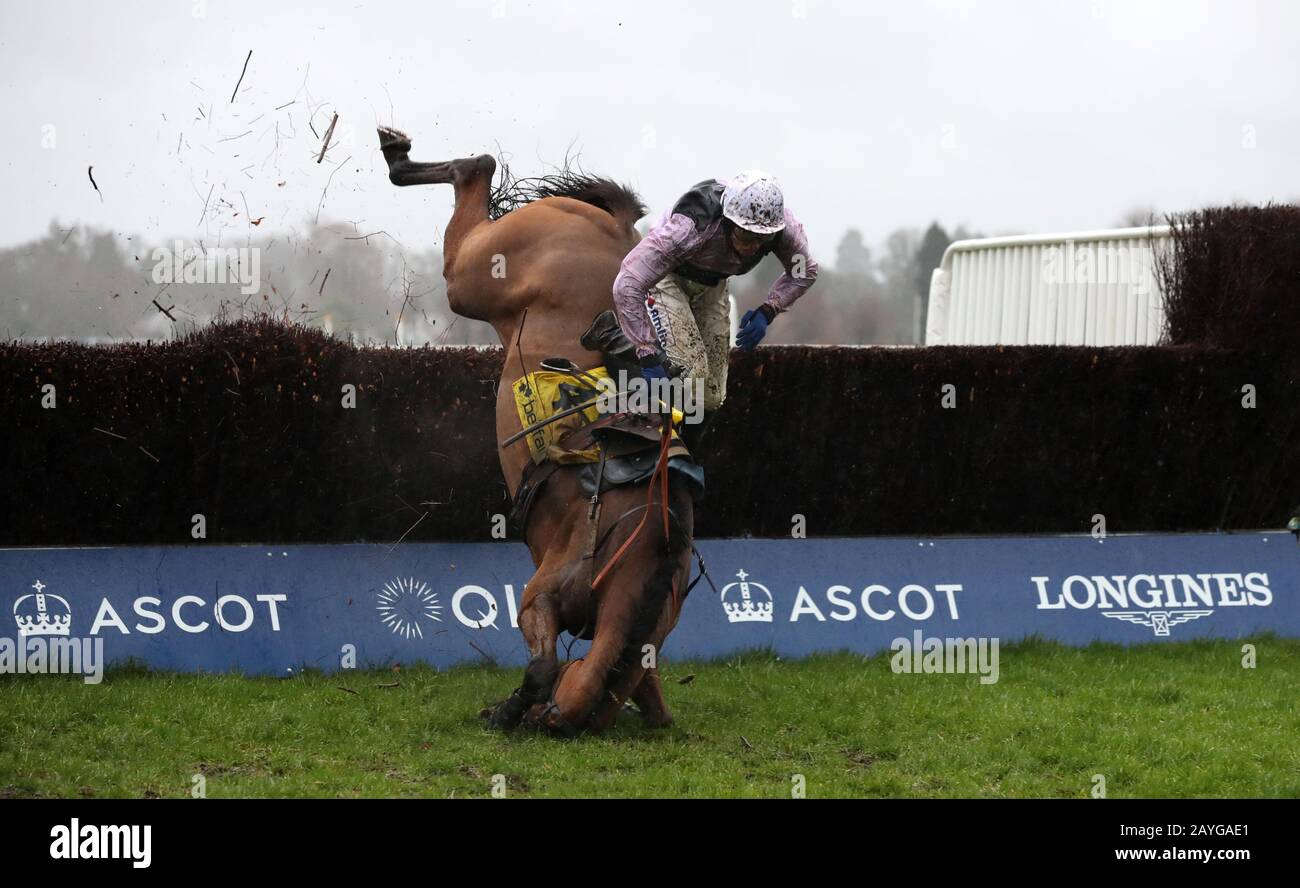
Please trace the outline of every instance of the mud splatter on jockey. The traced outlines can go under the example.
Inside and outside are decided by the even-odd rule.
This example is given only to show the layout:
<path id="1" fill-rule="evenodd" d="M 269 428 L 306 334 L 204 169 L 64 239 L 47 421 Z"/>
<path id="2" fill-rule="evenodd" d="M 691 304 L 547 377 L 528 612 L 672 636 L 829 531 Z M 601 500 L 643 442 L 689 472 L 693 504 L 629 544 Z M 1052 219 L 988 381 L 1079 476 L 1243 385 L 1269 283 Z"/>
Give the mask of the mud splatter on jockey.
<path id="1" fill-rule="evenodd" d="M 624 258 L 612 291 L 621 329 L 634 345 L 645 379 L 666 377 L 665 356 L 681 370 L 681 377 L 703 381 L 705 422 L 686 429 L 688 445 L 698 444 L 705 425 L 725 400 L 729 345 L 728 277 L 750 272 L 769 253 L 775 254 L 785 269 L 762 305 L 743 314 L 736 345 L 752 351 L 765 336 L 768 326 L 814 283 L 819 267 L 810 254 L 803 228 L 784 203 L 782 191 L 775 179 L 760 170 L 749 170 L 729 179 L 711 179 L 696 184 L 655 222 L 647 234 Z"/>

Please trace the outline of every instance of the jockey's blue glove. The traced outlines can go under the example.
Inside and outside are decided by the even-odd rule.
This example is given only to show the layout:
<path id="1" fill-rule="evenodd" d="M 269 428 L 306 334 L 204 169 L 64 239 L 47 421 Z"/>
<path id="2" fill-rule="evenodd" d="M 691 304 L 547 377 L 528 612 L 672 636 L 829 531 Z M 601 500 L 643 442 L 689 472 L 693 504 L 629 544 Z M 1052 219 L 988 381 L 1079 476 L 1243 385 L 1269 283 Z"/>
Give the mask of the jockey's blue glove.
<path id="1" fill-rule="evenodd" d="M 742 318 L 737 337 L 737 345 L 746 350 L 753 350 L 762 340 L 765 336 L 769 325 L 776 313 L 765 303 L 758 309 L 748 311 Z"/>
<path id="2" fill-rule="evenodd" d="M 667 366 L 667 356 L 661 347 L 656 347 L 655 351 L 639 357 L 642 378 L 646 381 L 669 378 L 671 374 Z"/>
<path id="3" fill-rule="evenodd" d="M 641 374 L 644 380 L 649 381 L 655 379 L 664 379 L 668 378 L 668 372 L 661 363 L 655 363 L 649 366 L 645 366 L 641 368 Z"/>

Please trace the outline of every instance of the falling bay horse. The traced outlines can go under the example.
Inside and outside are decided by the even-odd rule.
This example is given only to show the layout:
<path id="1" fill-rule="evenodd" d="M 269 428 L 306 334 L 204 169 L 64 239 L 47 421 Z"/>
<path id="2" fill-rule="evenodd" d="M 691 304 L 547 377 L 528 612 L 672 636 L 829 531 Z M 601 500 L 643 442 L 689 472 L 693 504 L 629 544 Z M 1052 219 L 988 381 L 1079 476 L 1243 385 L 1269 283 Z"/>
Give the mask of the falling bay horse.
<path id="1" fill-rule="evenodd" d="M 614 486 L 603 494 L 594 560 L 610 567 L 597 578 L 589 557 L 588 497 L 574 471 L 558 471 L 545 482 L 530 509 L 524 536 L 537 569 L 525 588 L 517 621 L 531 655 L 520 687 L 489 713 L 491 726 L 509 731 L 522 721 L 565 734 L 608 727 L 630 697 L 650 725 L 671 723 L 657 668 L 658 650 L 675 624 L 689 574 L 694 506 L 685 483 L 670 472 L 668 484 Z M 396 130 L 380 128 L 380 144 L 393 185 L 452 184 L 456 203 L 444 237 L 444 273 L 450 307 L 458 315 L 491 323 L 506 349 L 496 403 L 496 426 L 499 443 L 521 428 L 512 387 L 526 371 L 536 371 L 544 359 L 564 358 L 585 369 L 601 363 L 601 354 L 585 350 L 578 340 L 596 315 L 612 307 L 612 285 L 625 255 L 639 238 L 633 226 L 645 210 L 635 193 L 608 180 L 566 172 L 521 198 L 517 189 L 512 196 L 517 206 L 503 213 L 491 190 L 496 161 L 489 155 L 432 163 L 411 162 L 409 138 Z M 525 442 L 497 448 L 508 490 L 515 491 L 531 458 Z M 586 657 L 560 665 L 557 638 L 565 631 L 593 639 Z M 672 521 L 620 520 L 664 493 Z"/>

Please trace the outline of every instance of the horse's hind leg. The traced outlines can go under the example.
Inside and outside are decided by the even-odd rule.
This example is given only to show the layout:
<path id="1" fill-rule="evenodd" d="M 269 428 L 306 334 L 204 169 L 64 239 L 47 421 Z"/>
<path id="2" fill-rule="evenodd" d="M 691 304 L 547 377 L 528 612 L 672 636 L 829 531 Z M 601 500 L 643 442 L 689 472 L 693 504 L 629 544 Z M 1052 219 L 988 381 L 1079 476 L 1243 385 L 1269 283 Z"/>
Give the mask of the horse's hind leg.
<path id="1" fill-rule="evenodd" d="M 626 700 L 641 688 L 648 670 L 643 664 L 645 656 L 656 656 L 673 623 L 672 604 L 666 595 L 654 627 L 648 635 L 636 636 L 637 612 L 647 591 L 642 571 L 630 563 L 611 573 L 599 610 L 592 647 L 583 659 L 569 664 L 556 683 L 551 704 L 538 718 L 542 725 L 562 733 L 570 733 L 579 728 L 600 732 L 612 723 Z M 646 690 L 646 700 L 657 717 L 671 719 L 659 694 L 659 709 L 654 708 L 657 679 Z"/>
<path id="2" fill-rule="evenodd" d="M 672 724 L 673 719 L 663 695 L 662 684 L 657 666 L 647 670 L 632 694 L 632 699 L 639 709 L 646 723 L 652 727 L 665 727 Z"/>
<path id="3" fill-rule="evenodd" d="M 598 732 L 612 725 L 624 707 L 622 701 L 628 695 L 636 704 L 646 724 L 650 727 L 666 727 L 672 723 L 672 717 L 662 696 L 662 688 L 656 668 L 639 669 L 609 689 L 590 714 L 586 727 L 589 731 Z"/>
<path id="4" fill-rule="evenodd" d="M 649 650 L 659 651 L 671 625 L 670 603 L 666 603 L 664 619 L 651 638 L 645 640 L 638 649 L 640 659 L 629 664 L 623 673 L 612 672 L 606 692 L 589 717 L 587 728 L 594 731 L 601 731 L 613 723 L 622 709 L 624 700 L 630 698 L 637 706 L 649 727 L 664 727 L 672 723 L 672 717 L 664 699 L 657 665 L 646 667 L 642 665 Z"/>
<path id="5" fill-rule="evenodd" d="M 635 600 L 632 596 L 618 591 L 619 579 L 624 583 L 633 582 L 625 573 L 621 578 L 612 574 L 598 613 L 592 646 L 584 658 L 568 662 L 556 681 L 549 705 L 538 710 L 535 717 L 542 726 L 561 734 L 571 734 L 583 728 L 599 728 L 589 722 L 589 718 L 604 704 L 621 707 L 623 700 L 608 696 L 607 685 L 610 673 L 622 655 Z"/>

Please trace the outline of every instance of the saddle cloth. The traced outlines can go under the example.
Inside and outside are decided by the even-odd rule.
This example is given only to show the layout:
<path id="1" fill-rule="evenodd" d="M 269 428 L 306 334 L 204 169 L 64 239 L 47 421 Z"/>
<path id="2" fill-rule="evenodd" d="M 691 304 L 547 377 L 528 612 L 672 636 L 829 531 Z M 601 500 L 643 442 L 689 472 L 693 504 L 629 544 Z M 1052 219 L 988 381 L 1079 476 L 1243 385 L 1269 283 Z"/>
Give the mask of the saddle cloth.
<path id="1" fill-rule="evenodd" d="M 562 439 L 581 428 L 595 422 L 602 416 L 601 403 L 596 400 L 602 393 L 612 399 L 616 393 L 616 383 L 603 365 L 585 371 L 595 382 L 563 372 L 537 371 L 525 374 L 513 384 L 513 392 L 521 427 L 526 428 L 567 409 L 591 402 L 586 408 L 535 429 L 526 436 L 532 461 L 538 465 L 549 460 L 563 464 L 591 463 L 599 461 L 599 452 L 594 443 L 588 439 L 580 446 L 573 443 L 561 443 Z M 685 416 L 674 408 L 673 415 L 674 428 L 679 425 Z"/>

